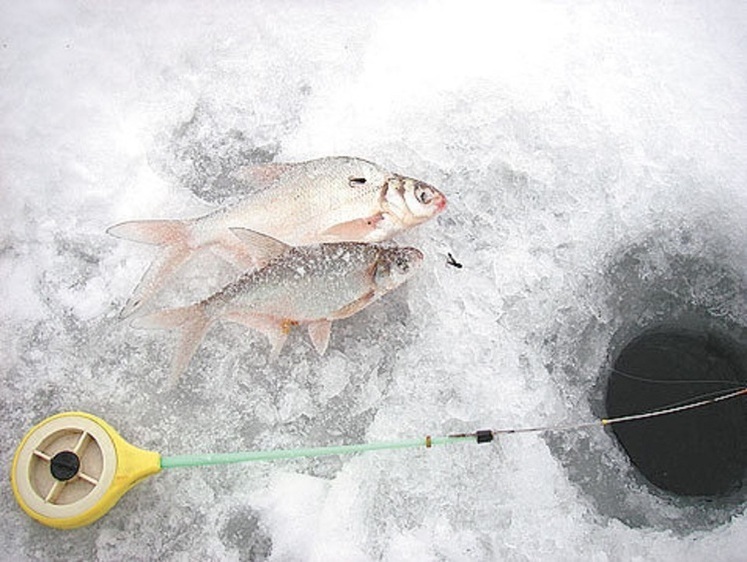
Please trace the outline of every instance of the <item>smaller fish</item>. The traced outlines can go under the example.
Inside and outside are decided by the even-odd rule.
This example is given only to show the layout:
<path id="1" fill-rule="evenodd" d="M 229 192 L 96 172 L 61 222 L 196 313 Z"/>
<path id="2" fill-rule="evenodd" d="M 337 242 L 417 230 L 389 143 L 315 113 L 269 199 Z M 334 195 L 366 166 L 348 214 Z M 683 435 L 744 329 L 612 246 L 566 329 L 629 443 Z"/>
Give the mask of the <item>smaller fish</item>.
<path id="1" fill-rule="evenodd" d="M 267 264 L 260 269 L 249 271 L 217 293 L 194 305 L 162 311 L 135 319 L 131 325 L 143 328 L 180 330 L 180 339 L 172 366 L 171 378 L 175 381 L 188 366 L 194 353 L 212 324 L 219 319 L 234 322 L 264 333 L 269 339 L 272 348 L 271 359 L 277 357 L 294 325 L 306 325 L 313 345 L 320 355 L 324 354 L 328 345 L 332 321 L 353 315 L 409 279 L 424 259 L 420 250 L 409 247 L 386 247 L 368 243 L 346 242 L 297 247 L 291 247 L 276 239 L 247 229 L 232 228 L 233 234 L 250 246 Z"/>

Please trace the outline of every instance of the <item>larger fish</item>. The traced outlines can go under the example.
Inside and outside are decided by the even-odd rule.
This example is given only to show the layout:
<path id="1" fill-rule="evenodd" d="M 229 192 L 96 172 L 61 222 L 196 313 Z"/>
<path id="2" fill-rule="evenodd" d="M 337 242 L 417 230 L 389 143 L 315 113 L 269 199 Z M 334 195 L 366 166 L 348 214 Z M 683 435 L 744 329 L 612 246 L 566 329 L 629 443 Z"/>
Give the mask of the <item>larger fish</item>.
<path id="1" fill-rule="evenodd" d="M 272 357 L 277 356 L 284 344 L 291 327 L 300 324 L 307 325 L 312 342 L 319 353 L 323 354 L 327 348 L 332 321 L 351 316 L 409 279 L 421 263 L 424 254 L 412 247 L 385 247 L 373 244 L 346 242 L 297 247 L 290 247 L 275 239 L 245 229 L 234 229 L 236 235 L 257 251 L 268 263 L 262 268 L 245 274 L 219 292 L 192 306 L 163 311 L 135 319 L 134 327 L 179 329 L 181 336 L 172 366 L 172 381 L 185 370 L 209 327 L 219 319 L 235 322 L 263 333 L 268 337 L 272 347 Z"/>
<path id="2" fill-rule="evenodd" d="M 352 157 L 328 157 L 301 163 L 252 166 L 240 169 L 236 176 L 259 186 L 262 190 L 236 204 L 192 220 L 165 220 L 124 222 L 107 230 L 114 236 L 164 247 L 165 253 L 146 273 L 122 312 L 123 317 L 132 314 L 146 301 L 157 293 L 172 274 L 199 251 L 208 249 L 242 269 L 262 264 L 232 232 L 232 228 L 244 228 L 263 233 L 293 246 L 343 241 L 380 242 L 427 220 L 443 210 L 446 205 L 446 197 L 433 187 L 420 181 L 390 172 L 371 162 Z"/>

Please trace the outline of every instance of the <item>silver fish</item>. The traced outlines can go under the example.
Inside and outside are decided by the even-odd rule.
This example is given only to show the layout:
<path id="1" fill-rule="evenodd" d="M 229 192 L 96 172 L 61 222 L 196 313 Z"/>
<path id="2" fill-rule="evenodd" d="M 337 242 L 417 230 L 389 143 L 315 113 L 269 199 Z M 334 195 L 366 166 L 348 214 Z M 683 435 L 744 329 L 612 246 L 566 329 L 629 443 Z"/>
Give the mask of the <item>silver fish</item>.
<path id="1" fill-rule="evenodd" d="M 123 317 L 131 315 L 143 304 L 158 293 L 170 276 L 197 253 L 207 249 L 233 264 L 241 271 L 261 266 L 262 262 L 232 232 L 232 228 L 244 228 L 263 233 L 292 246 L 344 241 L 380 242 L 427 220 L 442 211 L 446 205 L 446 197 L 433 187 L 420 181 L 390 172 L 371 162 L 352 157 L 330 157 L 299 163 L 243 167 L 235 173 L 236 177 L 254 184 L 263 190 L 235 204 L 191 220 L 163 220 L 126 222 L 110 228 L 108 232 L 117 237 L 162 247 L 166 251 L 147 271 L 122 312 Z"/>
<path id="2" fill-rule="evenodd" d="M 180 340 L 172 366 L 172 381 L 176 379 L 186 368 L 208 329 L 216 320 L 228 320 L 265 333 L 272 347 L 271 358 L 277 357 L 293 325 L 306 325 L 312 342 L 319 354 L 324 354 L 328 345 L 332 321 L 353 315 L 409 279 L 424 259 L 420 250 L 409 247 L 386 247 L 373 244 L 348 242 L 292 247 L 270 237 L 244 229 L 233 229 L 235 234 L 269 262 L 264 267 L 246 273 L 214 295 L 192 306 L 162 311 L 135 319 L 132 326 L 155 329 L 176 329 L 180 331 Z"/>

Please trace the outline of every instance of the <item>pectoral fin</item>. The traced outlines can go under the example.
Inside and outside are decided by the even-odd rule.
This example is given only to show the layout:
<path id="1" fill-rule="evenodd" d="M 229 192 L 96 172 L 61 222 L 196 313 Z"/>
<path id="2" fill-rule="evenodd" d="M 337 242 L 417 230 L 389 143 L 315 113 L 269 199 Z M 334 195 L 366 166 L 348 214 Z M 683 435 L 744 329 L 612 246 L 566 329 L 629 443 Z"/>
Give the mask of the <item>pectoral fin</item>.
<path id="1" fill-rule="evenodd" d="M 383 219 L 383 215 L 379 213 L 372 216 L 358 219 L 338 224 L 324 231 L 323 236 L 333 239 L 343 241 L 352 241 L 365 240 L 370 233 L 374 231 Z"/>
<path id="2" fill-rule="evenodd" d="M 334 313 L 333 319 L 340 319 L 349 317 L 363 309 L 375 300 L 375 291 L 373 289 L 355 301 L 343 307 Z"/>
<path id="3" fill-rule="evenodd" d="M 309 335 L 314 346 L 319 355 L 324 355 L 328 346 L 331 328 L 331 321 L 325 320 L 321 320 L 319 321 L 310 323 L 308 326 Z"/>

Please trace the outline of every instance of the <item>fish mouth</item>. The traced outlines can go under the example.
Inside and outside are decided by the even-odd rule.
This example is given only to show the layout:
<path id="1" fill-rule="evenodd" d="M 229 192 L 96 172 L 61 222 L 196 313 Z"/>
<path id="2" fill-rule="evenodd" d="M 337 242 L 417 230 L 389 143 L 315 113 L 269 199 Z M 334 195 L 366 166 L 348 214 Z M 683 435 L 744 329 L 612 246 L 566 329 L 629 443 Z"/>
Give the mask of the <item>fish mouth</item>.
<path id="1" fill-rule="evenodd" d="M 428 183 L 417 180 L 413 180 L 413 191 L 424 209 L 426 215 L 432 216 L 443 211 L 447 204 L 447 198 L 443 193 Z M 427 197 L 427 200 L 419 199 L 419 197 Z"/>
<path id="2" fill-rule="evenodd" d="M 417 179 L 395 175 L 388 180 L 381 193 L 381 205 L 385 212 L 395 218 L 402 227 L 406 228 L 420 224 L 430 219 L 444 210 L 447 205 L 447 197 L 433 186 Z"/>
<path id="3" fill-rule="evenodd" d="M 446 196 L 438 190 L 429 185 L 434 192 L 433 204 L 436 209 L 436 213 L 442 212 L 446 207 L 448 202 Z"/>

